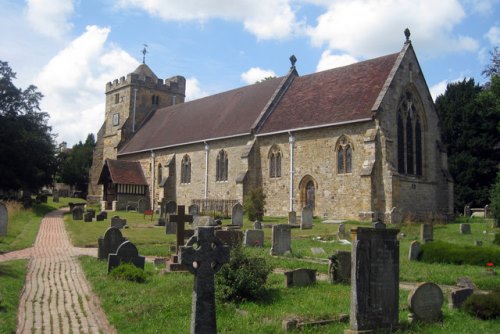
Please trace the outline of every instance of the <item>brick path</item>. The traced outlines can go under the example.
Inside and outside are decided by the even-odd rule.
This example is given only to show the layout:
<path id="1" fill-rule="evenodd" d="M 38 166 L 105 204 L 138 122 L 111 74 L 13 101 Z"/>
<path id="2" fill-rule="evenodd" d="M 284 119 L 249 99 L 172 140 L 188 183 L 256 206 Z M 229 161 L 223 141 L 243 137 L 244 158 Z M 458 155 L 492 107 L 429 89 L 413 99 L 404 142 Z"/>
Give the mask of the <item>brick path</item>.
<path id="1" fill-rule="evenodd" d="M 109 324 L 97 298 L 93 293 L 76 257 L 83 253 L 95 252 L 95 250 L 86 251 L 72 246 L 67 235 L 62 217 L 63 211 L 59 210 L 48 214 L 42 221 L 34 246 L 28 249 L 0 255 L 0 261 L 30 257 L 25 285 L 21 295 L 18 313 L 17 333 L 116 333 L 115 329 Z"/>

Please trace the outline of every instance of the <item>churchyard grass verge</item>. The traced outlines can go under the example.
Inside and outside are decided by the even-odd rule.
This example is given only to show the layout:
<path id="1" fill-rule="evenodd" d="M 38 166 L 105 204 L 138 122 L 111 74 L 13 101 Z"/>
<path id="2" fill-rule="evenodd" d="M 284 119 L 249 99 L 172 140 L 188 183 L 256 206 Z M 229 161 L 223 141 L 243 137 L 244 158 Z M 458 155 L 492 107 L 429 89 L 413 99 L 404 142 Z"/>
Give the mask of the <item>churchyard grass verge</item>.
<path id="1" fill-rule="evenodd" d="M 0 333 L 14 333 L 16 329 L 17 312 L 20 293 L 24 284 L 27 268 L 28 260 L 16 260 L 0 263 Z"/>

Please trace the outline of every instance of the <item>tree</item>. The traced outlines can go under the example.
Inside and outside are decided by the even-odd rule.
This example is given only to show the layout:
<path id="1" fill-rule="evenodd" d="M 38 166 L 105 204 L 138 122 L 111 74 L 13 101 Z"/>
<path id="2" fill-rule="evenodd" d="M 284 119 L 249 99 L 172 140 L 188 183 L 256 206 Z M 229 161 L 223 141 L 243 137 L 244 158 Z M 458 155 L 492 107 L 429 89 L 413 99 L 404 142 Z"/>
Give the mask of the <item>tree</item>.
<path id="1" fill-rule="evenodd" d="M 490 78 L 494 77 L 496 75 L 500 74 L 500 53 L 497 46 L 492 51 L 490 51 L 491 58 L 491 62 L 482 72 L 483 75 Z"/>
<path id="2" fill-rule="evenodd" d="M 43 96 L 33 84 L 24 90 L 16 87 L 11 81 L 17 77 L 9 66 L 7 62 L 0 61 L 0 157 L 0 170 L 2 174 L 0 178 L 0 190 L 22 190 L 36 191 L 43 186 L 51 184 L 54 171 L 56 167 L 55 158 L 55 147 L 50 127 L 47 123 L 49 117 L 47 113 L 40 111 L 39 105 Z"/>
<path id="3" fill-rule="evenodd" d="M 491 210 L 493 217 L 496 221 L 496 226 L 499 227 L 500 217 L 500 167 L 499 165 L 499 170 L 496 178 L 496 182 L 493 184 L 490 195 Z"/>

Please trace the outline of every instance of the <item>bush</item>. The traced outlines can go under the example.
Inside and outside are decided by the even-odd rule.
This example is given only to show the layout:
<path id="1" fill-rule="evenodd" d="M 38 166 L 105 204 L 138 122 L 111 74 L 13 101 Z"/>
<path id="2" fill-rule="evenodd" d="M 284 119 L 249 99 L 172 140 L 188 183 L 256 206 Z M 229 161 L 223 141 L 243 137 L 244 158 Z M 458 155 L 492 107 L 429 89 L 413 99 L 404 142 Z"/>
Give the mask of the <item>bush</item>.
<path id="1" fill-rule="evenodd" d="M 144 283 L 146 280 L 146 274 L 142 269 L 138 268 L 132 264 L 124 263 L 113 269 L 110 273 L 111 276 L 116 279 L 126 280 L 139 283 Z"/>
<path id="2" fill-rule="evenodd" d="M 490 192 L 490 207 L 492 215 L 494 219 L 500 219 L 500 170 L 497 174 L 496 181 L 493 185 Z"/>
<path id="3" fill-rule="evenodd" d="M 495 236 L 493 242 L 494 245 L 500 246 L 500 233 L 495 233 Z"/>
<path id="4" fill-rule="evenodd" d="M 489 262 L 496 264 L 500 263 L 500 250 L 496 248 L 490 247 L 462 246 L 440 241 L 432 241 L 434 242 L 427 243 L 422 246 L 421 255 L 421 261 L 431 263 L 446 263 L 459 265 L 464 264 L 484 266 Z"/>
<path id="5" fill-rule="evenodd" d="M 251 189 L 244 201 L 244 209 L 247 214 L 249 220 L 252 221 L 258 220 L 263 221 L 265 201 L 266 197 L 264 193 L 262 188 L 258 187 L 258 188 Z"/>
<path id="6" fill-rule="evenodd" d="M 230 262 L 222 266 L 221 270 L 217 274 L 215 278 L 216 286 L 216 297 L 221 301 L 231 301 L 240 302 L 246 300 L 261 300 L 265 295 L 266 290 L 265 285 L 268 275 L 273 271 L 271 267 L 264 258 L 249 257 L 245 252 L 241 246 L 234 248 L 231 252 L 231 257 Z"/>
<path id="7" fill-rule="evenodd" d="M 463 307 L 465 311 L 472 315 L 485 320 L 499 318 L 500 316 L 500 289 L 497 289 L 488 294 L 476 294 L 471 296 L 464 302 Z"/>

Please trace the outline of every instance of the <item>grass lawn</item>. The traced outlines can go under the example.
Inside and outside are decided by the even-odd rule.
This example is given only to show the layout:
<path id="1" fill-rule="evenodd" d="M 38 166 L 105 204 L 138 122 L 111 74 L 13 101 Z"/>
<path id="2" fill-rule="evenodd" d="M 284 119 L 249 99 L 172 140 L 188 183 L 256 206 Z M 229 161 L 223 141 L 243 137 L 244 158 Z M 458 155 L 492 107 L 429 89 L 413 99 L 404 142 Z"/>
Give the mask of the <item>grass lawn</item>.
<path id="1" fill-rule="evenodd" d="M 16 329 L 17 311 L 19 302 L 20 292 L 24 284 L 26 273 L 28 260 L 17 260 L 0 263 L 0 333 L 14 333 Z"/>

